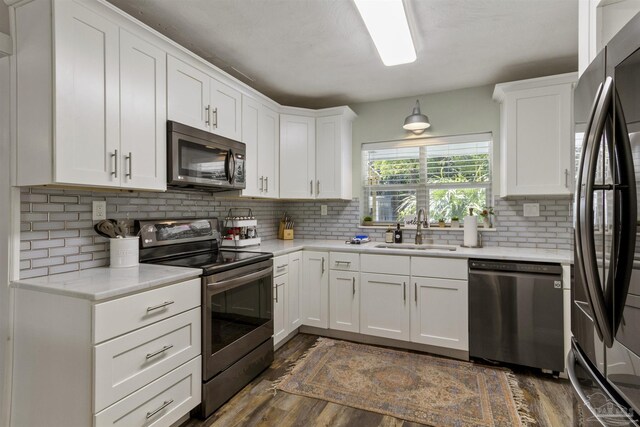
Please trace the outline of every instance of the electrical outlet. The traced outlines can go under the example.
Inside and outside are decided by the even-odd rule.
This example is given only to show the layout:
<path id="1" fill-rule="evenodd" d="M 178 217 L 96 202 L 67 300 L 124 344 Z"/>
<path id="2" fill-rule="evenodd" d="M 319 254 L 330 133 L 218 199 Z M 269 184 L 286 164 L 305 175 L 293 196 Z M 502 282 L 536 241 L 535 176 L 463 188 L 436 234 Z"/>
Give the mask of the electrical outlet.
<path id="1" fill-rule="evenodd" d="M 525 217 L 536 217 L 540 216 L 539 209 L 539 203 L 524 203 L 523 206 L 523 213 Z"/>
<path id="2" fill-rule="evenodd" d="M 321 205 L 321 214 L 322 216 L 326 216 L 327 214 L 327 205 Z"/>
<path id="3" fill-rule="evenodd" d="M 105 220 L 106 218 L 106 201 L 93 201 L 92 204 L 93 205 L 92 218 L 94 221 Z"/>

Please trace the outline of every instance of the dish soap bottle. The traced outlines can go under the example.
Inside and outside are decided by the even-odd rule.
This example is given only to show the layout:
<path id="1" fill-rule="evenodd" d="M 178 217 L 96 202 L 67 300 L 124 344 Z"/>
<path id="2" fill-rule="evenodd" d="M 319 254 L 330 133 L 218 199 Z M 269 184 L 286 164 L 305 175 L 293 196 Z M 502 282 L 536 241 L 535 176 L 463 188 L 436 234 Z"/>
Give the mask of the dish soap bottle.
<path id="1" fill-rule="evenodd" d="M 402 231 L 400 228 L 400 223 L 397 223 L 397 229 L 395 230 L 394 239 L 395 243 L 402 243 Z"/>
<path id="2" fill-rule="evenodd" d="M 394 234 L 390 226 L 388 228 L 385 234 L 385 243 L 394 243 Z"/>

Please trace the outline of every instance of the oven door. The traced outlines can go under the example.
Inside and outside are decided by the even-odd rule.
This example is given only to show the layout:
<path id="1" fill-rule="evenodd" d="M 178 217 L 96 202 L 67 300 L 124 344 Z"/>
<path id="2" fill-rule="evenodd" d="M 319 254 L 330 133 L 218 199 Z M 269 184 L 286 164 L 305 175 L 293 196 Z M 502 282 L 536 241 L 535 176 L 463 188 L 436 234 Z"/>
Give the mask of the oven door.
<path id="1" fill-rule="evenodd" d="M 203 343 L 203 379 L 207 381 L 240 359 L 273 336 L 272 288 L 273 280 L 272 260 L 268 260 L 216 274 L 203 277 L 203 317 L 202 321 Z"/>

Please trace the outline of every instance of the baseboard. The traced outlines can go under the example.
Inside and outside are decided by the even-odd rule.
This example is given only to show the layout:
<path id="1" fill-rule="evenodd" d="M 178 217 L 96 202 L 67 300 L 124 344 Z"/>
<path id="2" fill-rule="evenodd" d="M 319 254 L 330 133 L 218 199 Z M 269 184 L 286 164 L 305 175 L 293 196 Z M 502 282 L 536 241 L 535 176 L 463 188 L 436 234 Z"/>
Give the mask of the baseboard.
<path id="1" fill-rule="evenodd" d="M 357 333 L 326 329 L 303 325 L 299 328 L 299 332 L 332 338 L 352 341 L 360 343 L 392 347 L 423 352 L 468 361 L 469 355 L 468 351 L 458 350 L 434 346 L 378 337 Z"/>
<path id="2" fill-rule="evenodd" d="M 274 346 L 274 351 L 276 351 L 280 348 L 299 333 L 300 328 L 296 328 L 290 333 L 280 341 L 276 344 Z"/>

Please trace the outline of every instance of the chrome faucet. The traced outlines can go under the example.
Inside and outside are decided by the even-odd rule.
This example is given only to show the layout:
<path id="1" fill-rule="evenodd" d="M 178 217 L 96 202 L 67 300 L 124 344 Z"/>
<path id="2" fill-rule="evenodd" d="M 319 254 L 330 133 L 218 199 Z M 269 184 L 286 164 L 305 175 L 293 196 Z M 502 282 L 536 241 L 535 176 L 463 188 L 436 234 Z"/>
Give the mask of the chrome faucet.
<path id="1" fill-rule="evenodd" d="M 418 245 L 422 244 L 423 241 L 422 236 L 422 224 L 426 215 L 425 210 L 424 208 L 420 208 L 417 215 L 417 226 L 415 240 L 415 244 Z"/>

